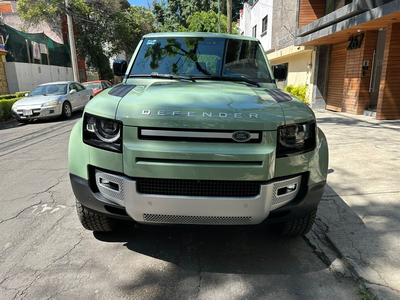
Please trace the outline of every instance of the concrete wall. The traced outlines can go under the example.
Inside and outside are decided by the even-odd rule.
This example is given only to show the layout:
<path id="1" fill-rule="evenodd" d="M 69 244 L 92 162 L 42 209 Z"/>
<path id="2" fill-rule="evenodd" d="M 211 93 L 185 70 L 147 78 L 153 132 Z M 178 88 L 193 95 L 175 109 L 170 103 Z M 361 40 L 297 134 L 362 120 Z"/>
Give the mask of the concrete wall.
<path id="1" fill-rule="evenodd" d="M 33 90 L 36 86 L 40 84 L 49 82 L 58 81 L 73 80 L 73 75 L 72 68 L 34 64 L 14 62 L 5 62 L 5 70 L 8 82 L 9 92 L 13 93 L 21 91 L 29 91 Z"/>
<path id="2" fill-rule="evenodd" d="M 240 25 L 240 33 L 245 36 L 252 36 L 252 30 L 254 26 L 257 26 L 256 34 L 256 38 L 258 38 L 263 46 L 264 50 L 268 52 L 271 48 L 272 32 L 272 24 L 273 0 L 258 0 L 252 7 L 247 3 L 244 4 L 243 10 L 243 14 L 241 14 Z M 268 15 L 268 19 L 267 30 L 264 32 L 262 32 L 262 22 L 263 18 Z"/>
<path id="3" fill-rule="evenodd" d="M 297 0 L 281 0 L 274 2 L 273 14 L 272 23 L 272 35 L 271 48 L 276 51 L 293 45 L 296 33 L 296 26 L 297 4 Z"/>
<path id="4" fill-rule="evenodd" d="M 54 41 L 58 43 L 63 43 L 61 29 L 61 22 L 59 18 L 55 18 L 55 21 L 51 24 L 46 23 L 42 22 L 36 26 L 32 26 L 27 27 L 21 19 L 19 13 L 9 13 L 7 14 L 3 14 L 3 22 L 7 25 L 17 30 L 26 32 L 27 33 L 44 33 L 50 38 Z"/>

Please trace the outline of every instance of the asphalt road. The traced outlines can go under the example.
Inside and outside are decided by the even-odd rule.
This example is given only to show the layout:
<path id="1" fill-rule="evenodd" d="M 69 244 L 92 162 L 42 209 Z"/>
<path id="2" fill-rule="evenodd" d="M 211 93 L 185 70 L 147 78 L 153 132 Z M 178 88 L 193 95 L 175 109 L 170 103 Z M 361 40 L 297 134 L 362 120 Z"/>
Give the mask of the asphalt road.
<path id="1" fill-rule="evenodd" d="M 284 299 L 355 299 L 359 297 L 358 284 L 338 262 L 332 253 L 327 256 L 313 246 L 320 242 L 310 235 L 306 238 L 286 238 L 275 235 L 270 228 L 254 227 L 138 227 L 128 222 L 122 232 L 102 234 L 83 230 L 76 215 L 74 197 L 69 181 L 67 158 L 69 132 L 79 117 L 79 113 L 69 120 L 55 120 L 22 125 L 13 122 L 0 125 L 0 299 Z"/>

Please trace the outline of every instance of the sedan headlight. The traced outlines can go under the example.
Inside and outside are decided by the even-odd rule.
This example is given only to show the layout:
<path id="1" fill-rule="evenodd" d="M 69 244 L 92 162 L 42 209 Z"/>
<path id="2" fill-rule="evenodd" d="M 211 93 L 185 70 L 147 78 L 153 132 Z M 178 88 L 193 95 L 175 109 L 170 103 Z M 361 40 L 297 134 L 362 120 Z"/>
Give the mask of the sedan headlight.
<path id="1" fill-rule="evenodd" d="M 115 152 L 122 153 L 122 123 L 114 120 L 100 117 L 88 114 L 84 114 L 84 118 L 83 139 L 86 144 L 99 148 Z"/>
<path id="2" fill-rule="evenodd" d="M 15 102 L 12 106 L 13 111 L 14 110 L 17 110 L 17 106 L 18 107 L 16 103 Z"/>
<path id="3" fill-rule="evenodd" d="M 52 101 L 50 101 L 43 104 L 42 103 L 42 107 L 53 106 L 55 106 L 59 104 L 60 102 L 56 100 Z"/>
<path id="4" fill-rule="evenodd" d="M 282 126 L 278 127 L 278 136 L 277 157 L 287 157 L 302 154 L 314 150 L 316 145 L 316 135 L 315 131 L 316 129 L 315 122 L 307 122 L 309 123 L 294 124 Z"/>

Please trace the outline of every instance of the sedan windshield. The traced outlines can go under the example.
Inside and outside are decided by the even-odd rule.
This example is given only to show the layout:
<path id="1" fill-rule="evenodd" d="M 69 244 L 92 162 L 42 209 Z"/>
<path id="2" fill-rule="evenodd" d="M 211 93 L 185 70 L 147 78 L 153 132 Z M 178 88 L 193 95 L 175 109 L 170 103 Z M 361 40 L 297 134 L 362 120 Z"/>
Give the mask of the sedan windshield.
<path id="1" fill-rule="evenodd" d="M 130 77 L 151 76 L 152 74 L 163 75 L 171 75 L 191 77 L 191 78 L 233 80 L 236 81 L 241 78 L 247 79 L 247 82 L 266 83 L 272 83 L 271 74 L 261 47 L 257 41 L 233 39 L 194 37 L 161 37 L 157 38 L 145 38 L 130 73 Z"/>
<path id="2" fill-rule="evenodd" d="M 57 84 L 53 85 L 47 85 L 39 86 L 35 89 L 29 94 L 29 97 L 35 96 L 46 95 L 62 95 L 67 93 L 67 85 L 65 84 Z"/>

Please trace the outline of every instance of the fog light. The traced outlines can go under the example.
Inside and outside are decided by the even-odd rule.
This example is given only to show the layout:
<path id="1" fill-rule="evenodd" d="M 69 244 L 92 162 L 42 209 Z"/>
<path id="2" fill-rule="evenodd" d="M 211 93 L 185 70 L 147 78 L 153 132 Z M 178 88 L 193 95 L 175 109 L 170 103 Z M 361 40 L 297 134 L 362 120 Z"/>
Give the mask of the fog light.
<path id="1" fill-rule="evenodd" d="M 115 183 L 103 178 L 100 178 L 99 181 L 100 185 L 104 186 L 103 187 L 117 191 L 119 191 L 119 185 L 116 183 Z"/>
<path id="2" fill-rule="evenodd" d="M 277 194 L 279 196 L 293 192 L 297 189 L 297 184 L 292 184 L 290 185 L 289 185 L 285 187 L 278 189 Z"/>

